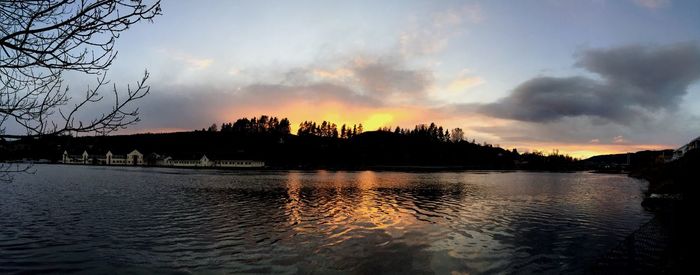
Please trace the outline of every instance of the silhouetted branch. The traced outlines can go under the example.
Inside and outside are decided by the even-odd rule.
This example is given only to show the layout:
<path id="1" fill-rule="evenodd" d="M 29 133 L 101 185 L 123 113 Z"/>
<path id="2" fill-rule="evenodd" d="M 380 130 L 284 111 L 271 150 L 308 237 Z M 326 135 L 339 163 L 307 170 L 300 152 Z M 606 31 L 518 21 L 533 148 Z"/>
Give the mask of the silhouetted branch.
<path id="1" fill-rule="evenodd" d="M 0 139 L 86 133 L 106 134 L 126 127 L 139 121 L 138 109 L 131 106 L 134 102 L 148 94 L 150 88 L 145 84 L 149 76 L 147 71 L 134 88 L 128 87 L 126 91 L 119 92 L 114 84 L 112 88 L 114 102 L 109 109 L 91 118 L 85 118 L 81 111 L 104 99 L 103 91 L 108 88 L 107 72 L 117 55 L 114 45 L 121 33 L 140 21 L 150 21 L 161 12 L 159 0 L 149 1 L 149 5 L 142 0 L 38 0 L 24 1 L 2 0 L 0 4 Z M 83 97 L 73 99 L 63 78 L 66 72 L 79 73 L 96 77 L 96 86 L 87 88 Z M 25 133 L 7 134 L 6 128 L 8 121 L 18 125 Z M 5 176 L 11 172 L 27 172 L 19 167 L 14 170 L 3 164 L 0 175 Z"/>
<path id="2" fill-rule="evenodd" d="M 145 72 L 143 78 L 136 83 L 136 87 L 121 93 L 113 86 L 114 102 L 110 110 L 85 121 L 78 118 L 78 114 L 88 105 L 101 101 L 105 97 L 100 93 L 109 82 L 106 78 L 106 73 L 117 54 L 114 44 L 122 31 L 143 20 L 150 21 L 161 12 L 159 0 L 147 6 L 142 0 L 101 0 L 97 1 L 77 0 L 41 0 L 37 1 L 0 1 L 0 81 L 0 136 L 9 138 L 91 132 L 105 134 L 121 129 L 139 121 L 137 109 L 128 109 L 133 102 L 148 94 L 150 88 L 145 84 L 149 74 Z M 64 85 L 62 76 L 67 70 L 97 76 L 97 83 L 94 88 L 88 88 L 84 95 L 71 107 L 67 106 L 74 100 L 69 94 L 69 89 Z M 13 121 L 27 131 L 22 135 L 6 134 L 4 126 L 7 121 Z"/>

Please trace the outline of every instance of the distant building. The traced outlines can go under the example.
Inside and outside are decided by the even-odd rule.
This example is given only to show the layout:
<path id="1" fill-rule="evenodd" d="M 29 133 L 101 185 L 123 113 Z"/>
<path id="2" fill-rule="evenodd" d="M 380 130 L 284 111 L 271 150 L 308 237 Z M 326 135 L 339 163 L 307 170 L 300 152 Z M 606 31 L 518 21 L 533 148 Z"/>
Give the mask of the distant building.
<path id="1" fill-rule="evenodd" d="M 73 152 L 73 154 L 69 153 L 68 150 L 65 150 L 62 156 L 62 163 L 69 164 L 89 164 L 89 155 L 87 151 L 83 151 L 82 154 L 76 154 L 76 152 Z"/>
<path id="2" fill-rule="evenodd" d="M 127 161 L 127 157 L 126 154 L 114 154 L 110 151 L 109 150 L 106 154 L 106 165 L 126 165 Z"/>
<path id="3" fill-rule="evenodd" d="M 265 162 L 263 161 L 247 160 L 216 160 L 215 162 L 215 166 L 218 167 L 244 167 L 248 168 L 263 167 L 265 166 Z"/>
<path id="4" fill-rule="evenodd" d="M 203 155 L 197 159 L 195 154 L 190 155 L 180 155 L 170 158 L 165 164 L 166 166 L 185 167 L 210 167 L 210 162 L 206 155 Z"/>
<path id="5" fill-rule="evenodd" d="M 245 160 L 227 159 L 223 159 L 222 156 L 213 155 L 217 156 L 216 159 L 209 158 L 206 154 L 201 154 L 201 157 L 197 158 L 198 154 L 192 154 L 188 156 L 175 156 L 171 158 L 166 162 L 165 161 L 166 166 L 185 167 L 209 167 L 232 168 L 254 168 L 265 167 L 265 161 Z"/>
<path id="6" fill-rule="evenodd" d="M 132 151 L 126 155 L 126 164 L 129 165 L 145 165 L 144 156 L 142 153 L 137 150 Z"/>
<path id="7" fill-rule="evenodd" d="M 116 154 L 109 150 L 105 153 L 89 154 L 86 149 L 80 154 L 64 151 L 62 158 L 62 163 L 69 164 L 84 164 L 128 166 L 146 166 L 144 165 L 157 166 L 185 167 L 240 168 L 256 168 L 265 166 L 265 162 L 257 160 L 244 160 L 236 159 L 231 157 L 227 158 L 224 155 L 216 154 L 216 159 L 211 159 L 205 154 L 201 153 L 179 154 L 169 156 L 152 153 L 146 155 L 135 149 L 126 154 L 122 153 Z"/>
<path id="8" fill-rule="evenodd" d="M 674 151 L 673 156 L 671 160 L 675 160 L 679 159 L 684 156 L 687 152 L 695 149 L 700 148 L 700 137 L 698 137 L 693 140 L 687 144 L 681 147 Z"/>

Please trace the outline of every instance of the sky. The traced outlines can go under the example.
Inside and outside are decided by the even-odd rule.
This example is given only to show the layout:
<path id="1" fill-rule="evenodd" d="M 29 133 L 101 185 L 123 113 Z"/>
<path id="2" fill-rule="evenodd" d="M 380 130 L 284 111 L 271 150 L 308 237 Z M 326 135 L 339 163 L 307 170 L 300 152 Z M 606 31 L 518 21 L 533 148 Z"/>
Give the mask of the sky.
<path id="1" fill-rule="evenodd" d="M 134 25 L 117 40 L 118 55 L 108 75 L 121 88 L 140 79 L 144 69 L 150 72 L 151 93 L 139 103 L 142 122 L 120 133 L 192 130 L 263 114 L 290 118 L 294 128 L 304 120 L 362 123 L 368 131 L 384 126 L 412 127 L 417 124 L 435 122 L 448 128 L 461 127 L 467 138 L 524 151 L 557 151 L 578 157 L 652 149 L 675 148 L 700 135 L 700 1 L 646 0 L 438 1 L 163 1 L 163 14 L 150 23 Z M 74 79 L 73 86 L 87 85 L 80 79 Z"/>

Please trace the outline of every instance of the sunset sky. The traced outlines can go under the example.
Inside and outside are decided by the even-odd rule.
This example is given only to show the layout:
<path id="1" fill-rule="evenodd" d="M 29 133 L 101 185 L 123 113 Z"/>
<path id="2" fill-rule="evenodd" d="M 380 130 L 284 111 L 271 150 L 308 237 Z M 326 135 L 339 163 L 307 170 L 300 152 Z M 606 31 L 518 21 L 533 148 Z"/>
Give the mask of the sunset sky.
<path id="1" fill-rule="evenodd" d="M 122 133 L 199 129 L 239 118 L 266 114 L 289 118 L 295 127 L 304 120 L 330 120 L 336 123 L 363 123 L 368 131 L 384 126 L 412 127 L 417 124 L 435 122 L 447 127 L 463 127 L 468 138 L 522 151 L 555 149 L 581 158 L 595 154 L 678 147 L 700 133 L 700 1 L 649 0 L 447 1 L 166 1 L 162 3 L 163 14 L 152 23 L 138 24 L 122 35 L 116 46 L 120 52 L 110 72 L 110 78 L 120 86 L 137 81 L 145 68 L 151 72 L 152 93 L 140 103 L 142 122 Z M 86 84 L 77 79 L 71 85 L 77 89 Z"/>

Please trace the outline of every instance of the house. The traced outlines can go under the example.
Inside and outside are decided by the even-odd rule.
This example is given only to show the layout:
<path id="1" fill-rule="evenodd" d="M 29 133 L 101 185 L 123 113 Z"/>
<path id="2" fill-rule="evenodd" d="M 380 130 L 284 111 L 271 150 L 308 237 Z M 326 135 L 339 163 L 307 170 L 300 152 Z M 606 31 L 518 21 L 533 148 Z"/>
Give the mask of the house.
<path id="1" fill-rule="evenodd" d="M 173 156 L 175 157 L 170 158 L 165 162 L 165 166 L 184 167 L 205 167 L 236 168 L 247 168 L 264 167 L 265 165 L 264 161 L 246 160 L 237 160 L 233 158 L 223 158 L 226 156 L 214 153 L 203 154 L 198 158 L 201 155 L 194 153 L 196 154 Z M 207 156 L 212 155 L 216 157 L 212 158 Z"/>
<path id="2" fill-rule="evenodd" d="M 62 163 L 71 164 L 84 164 L 107 165 L 146 165 L 143 154 L 136 150 L 134 150 L 126 154 L 114 154 L 111 150 L 105 151 L 107 153 L 96 151 L 100 153 L 90 154 L 85 149 L 81 155 L 75 154 L 70 154 L 67 150 L 63 152 Z"/>
<path id="3" fill-rule="evenodd" d="M 62 156 L 62 163 L 67 164 L 88 164 L 89 162 L 89 156 L 90 156 L 86 150 L 83 151 L 82 154 L 71 154 L 66 150 L 65 150 Z"/>
<path id="4" fill-rule="evenodd" d="M 164 166 L 185 167 L 209 167 L 209 158 L 205 154 L 199 153 L 177 153 L 173 155 L 165 158 L 164 157 L 163 162 Z"/>
<path id="5" fill-rule="evenodd" d="M 168 156 L 167 157 L 163 157 L 161 160 L 157 160 L 155 163 L 156 166 L 166 166 L 172 161 L 172 157 Z"/>
<path id="6" fill-rule="evenodd" d="M 180 154 L 169 158 L 167 162 L 164 162 L 166 166 L 185 167 L 210 167 L 211 163 L 209 159 L 206 155 L 202 154 L 201 157 L 197 158 L 198 154 Z"/>
<path id="7" fill-rule="evenodd" d="M 264 161 L 249 159 L 250 155 L 248 155 L 243 152 L 230 153 L 224 152 L 209 152 L 207 154 L 213 162 L 212 165 L 214 167 L 227 168 L 258 168 L 266 166 Z"/>
<path id="8" fill-rule="evenodd" d="M 106 160 L 105 164 L 108 165 L 126 165 L 127 161 L 127 156 L 124 154 L 113 154 L 110 149 L 106 154 Z"/>
<path id="9" fill-rule="evenodd" d="M 144 155 L 137 150 L 132 151 L 126 155 L 126 165 L 145 165 L 144 156 Z"/>
<path id="10" fill-rule="evenodd" d="M 146 165 L 153 166 L 166 166 L 166 163 L 172 158 L 168 156 L 163 155 L 156 153 L 149 153 L 144 157 L 145 159 Z"/>
<path id="11" fill-rule="evenodd" d="M 89 154 L 87 162 L 89 164 L 103 165 L 107 164 L 107 157 L 105 152 L 103 151 L 97 151 L 97 154 L 96 152 L 91 150 L 92 154 Z"/>
<path id="12" fill-rule="evenodd" d="M 684 156 L 687 152 L 695 149 L 700 148 L 700 137 L 698 137 L 693 140 L 687 144 L 681 147 L 674 151 L 673 155 L 672 160 L 676 160 L 679 159 Z"/>
<path id="13" fill-rule="evenodd" d="M 237 167 L 240 168 L 249 168 L 262 167 L 266 166 L 264 161 L 246 160 L 216 160 L 215 162 L 215 166 L 218 167 L 229 167 L 233 168 Z"/>
<path id="14" fill-rule="evenodd" d="M 266 166 L 264 161 L 245 159 L 237 159 L 238 155 L 224 155 L 212 152 L 208 154 L 200 153 L 193 153 L 177 154 L 173 156 L 167 156 L 154 153 L 151 153 L 146 156 L 139 151 L 135 149 L 130 152 L 125 154 L 116 154 L 109 150 L 105 153 L 89 154 L 86 149 L 82 154 L 71 154 L 65 150 L 62 157 L 62 163 L 73 164 L 119 165 L 130 166 L 143 166 L 147 165 L 156 166 L 189 167 L 199 167 L 242 168 L 257 168 Z M 207 156 L 213 154 L 214 158 Z"/>

